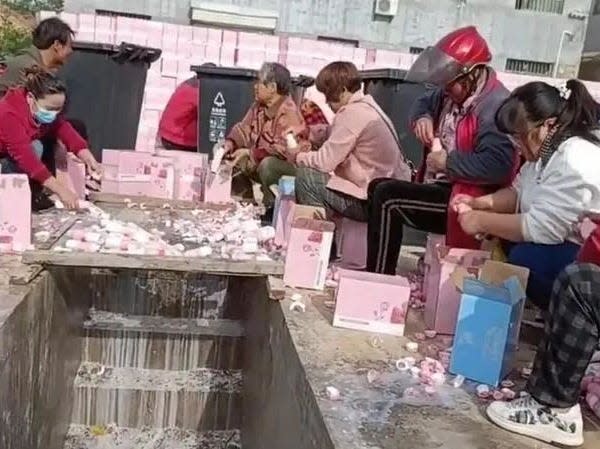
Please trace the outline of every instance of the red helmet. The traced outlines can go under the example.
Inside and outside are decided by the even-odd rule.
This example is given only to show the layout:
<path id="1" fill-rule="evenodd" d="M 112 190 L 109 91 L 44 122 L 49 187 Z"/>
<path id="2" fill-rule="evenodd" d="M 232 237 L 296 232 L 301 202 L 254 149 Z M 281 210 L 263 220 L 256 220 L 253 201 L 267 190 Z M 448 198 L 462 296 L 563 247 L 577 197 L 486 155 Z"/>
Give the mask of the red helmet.
<path id="1" fill-rule="evenodd" d="M 474 26 L 470 26 L 453 31 L 445 36 L 434 46 L 428 48 L 421 53 L 410 69 L 405 78 L 406 81 L 434 84 L 443 87 L 458 77 L 467 74 L 477 66 L 488 64 L 492 60 L 492 56 L 487 43 Z"/>

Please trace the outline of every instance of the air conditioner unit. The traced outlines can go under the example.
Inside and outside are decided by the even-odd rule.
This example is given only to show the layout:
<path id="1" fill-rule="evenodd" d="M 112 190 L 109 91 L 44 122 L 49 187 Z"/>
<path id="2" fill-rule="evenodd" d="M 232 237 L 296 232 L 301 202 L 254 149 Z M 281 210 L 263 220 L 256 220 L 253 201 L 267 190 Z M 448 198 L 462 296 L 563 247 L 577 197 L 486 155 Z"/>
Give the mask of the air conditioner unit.
<path id="1" fill-rule="evenodd" d="M 375 13 L 376 15 L 392 17 L 396 15 L 398 10 L 398 6 L 399 0 L 375 0 Z"/>

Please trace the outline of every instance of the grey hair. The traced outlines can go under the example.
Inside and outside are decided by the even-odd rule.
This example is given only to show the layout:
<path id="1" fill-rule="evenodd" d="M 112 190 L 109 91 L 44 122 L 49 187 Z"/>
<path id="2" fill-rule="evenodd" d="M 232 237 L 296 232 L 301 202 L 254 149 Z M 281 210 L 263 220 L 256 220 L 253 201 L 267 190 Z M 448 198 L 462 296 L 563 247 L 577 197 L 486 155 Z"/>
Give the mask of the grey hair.
<path id="1" fill-rule="evenodd" d="M 288 69 L 284 66 L 278 63 L 272 62 L 265 62 L 262 66 L 258 73 L 258 78 L 263 84 L 276 83 L 278 95 L 290 95 L 292 84 L 291 75 Z"/>

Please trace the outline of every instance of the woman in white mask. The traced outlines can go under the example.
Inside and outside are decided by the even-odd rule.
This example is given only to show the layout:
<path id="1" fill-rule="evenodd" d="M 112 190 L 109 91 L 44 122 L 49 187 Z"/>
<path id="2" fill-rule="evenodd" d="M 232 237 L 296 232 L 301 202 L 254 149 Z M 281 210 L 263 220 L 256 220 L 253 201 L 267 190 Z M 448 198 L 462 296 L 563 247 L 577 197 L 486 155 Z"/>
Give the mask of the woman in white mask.
<path id="1" fill-rule="evenodd" d="M 22 173 L 27 175 L 31 182 L 33 194 L 33 209 L 39 209 L 36 205 L 43 196 L 42 187 L 57 195 L 67 208 L 78 208 L 78 199 L 76 194 L 56 179 L 41 160 L 43 148 L 41 139 L 52 137 L 61 141 L 68 151 L 76 155 L 86 166 L 88 171 L 99 173 L 100 166 L 89 149 L 87 143 L 60 114 L 66 101 L 66 88 L 63 82 L 47 71 L 36 67 L 26 70 L 24 85 L 10 89 L 0 103 L 0 162 L 3 174 L 12 173 Z"/>

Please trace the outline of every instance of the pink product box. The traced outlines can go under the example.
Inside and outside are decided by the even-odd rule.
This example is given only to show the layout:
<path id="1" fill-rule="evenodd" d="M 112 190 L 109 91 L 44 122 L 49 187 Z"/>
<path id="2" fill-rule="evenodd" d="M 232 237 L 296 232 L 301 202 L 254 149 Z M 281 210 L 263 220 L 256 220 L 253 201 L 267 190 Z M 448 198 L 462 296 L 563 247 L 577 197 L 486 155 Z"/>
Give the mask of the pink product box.
<path id="1" fill-rule="evenodd" d="M 333 238 L 335 226 L 332 222 L 299 218 L 292 225 L 286 257 L 284 272 L 284 284 L 291 287 L 322 290 L 325 285 L 328 264 Z"/>
<path id="2" fill-rule="evenodd" d="M 454 273 L 459 267 L 461 272 L 465 271 L 476 274 L 486 261 L 491 258 L 491 253 L 487 251 L 478 251 L 474 250 L 449 248 L 445 246 L 437 248 L 437 253 L 428 273 L 426 291 L 427 297 L 425 309 L 425 323 L 428 329 L 434 330 L 441 334 L 454 335 L 460 302 L 461 293 L 453 278 Z"/>
<path id="3" fill-rule="evenodd" d="M 24 251 L 31 243 L 31 193 L 28 176 L 19 174 L 6 174 L 0 176 L 0 249 L 10 251 Z M 14 207 L 17 202 L 19 207 Z"/>
<path id="4" fill-rule="evenodd" d="M 326 221 L 326 213 L 324 208 L 304 205 L 299 205 L 294 202 L 290 211 L 287 216 L 287 219 L 284 224 L 283 235 L 283 240 L 278 243 L 276 243 L 284 247 L 286 247 L 290 239 L 292 227 L 297 219 L 303 218 L 322 221 Z"/>
<path id="5" fill-rule="evenodd" d="M 206 173 L 204 191 L 204 202 L 211 203 L 228 203 L 232 202 L 231 194 L 232 182 L 232 167 L 225 165 L 221 165 L 217 173 L 212 173 L 208 167 L 205 171 Z"/>
<path id="6" fill-rule="evenodd" d="M 69 155 L 67 158 L 67 177 L 68 187 L 77 195 L 79 199 L 85 199 L 86 181 L 86 168 L 84 163 Z"/>
<path id="7" fill-rule="evenodd" d="M 282 246 L 288 241 L 288 233 L 292 226 L 288 227 L 288 221 L 290 216 L 293 212 L 295 204 L 295 197 L 290 195 L 290 196 L 284 195 L 279 200 L 279 205 L 277 208 L 275 222 L 275 244 Z"/>
<path id="8" fill-rule="evenodd" d="M 173 161 L 175 169 L 175 187 L 174 198 L 180 200 L 197 202 L 201 202 L 203 197 L 204 178 L 206 170 L 208 166 L 208 154 L 183 151 L 163 150 L 158 150 L 156 155 L 171 158 Z"/>
<path id="9" fill-rule="evenodd" d="M 340 270 L 340 279 L 336 297 L 336 306 L 333 323 L 334 326 L 358 330 L 403 336 L 411 292 L 409 281 L 404 277 L 345 270 Z"/>
<path id="10" fill-rule="evenodd" d="M 339 267 L 352 270 L 362 270 L 366 268 L 367 252 L 367 232 L 368 224 L 355 221 L 344 217 L 342 220 L 340 236 L 339 242 L 342 260 Z"/>
<path id="11" fill-rule="evenodd" d="M 103 157 L 104 177 L 102 185 L 102 192 L 136 196 L 146 196 L 167 199 L 174 198 L 175 182 L 175 169 L 173 159 L 166 157 L 159 157 L 152 154 L 139 151 L 123 150 L 103 150 Z"/>

